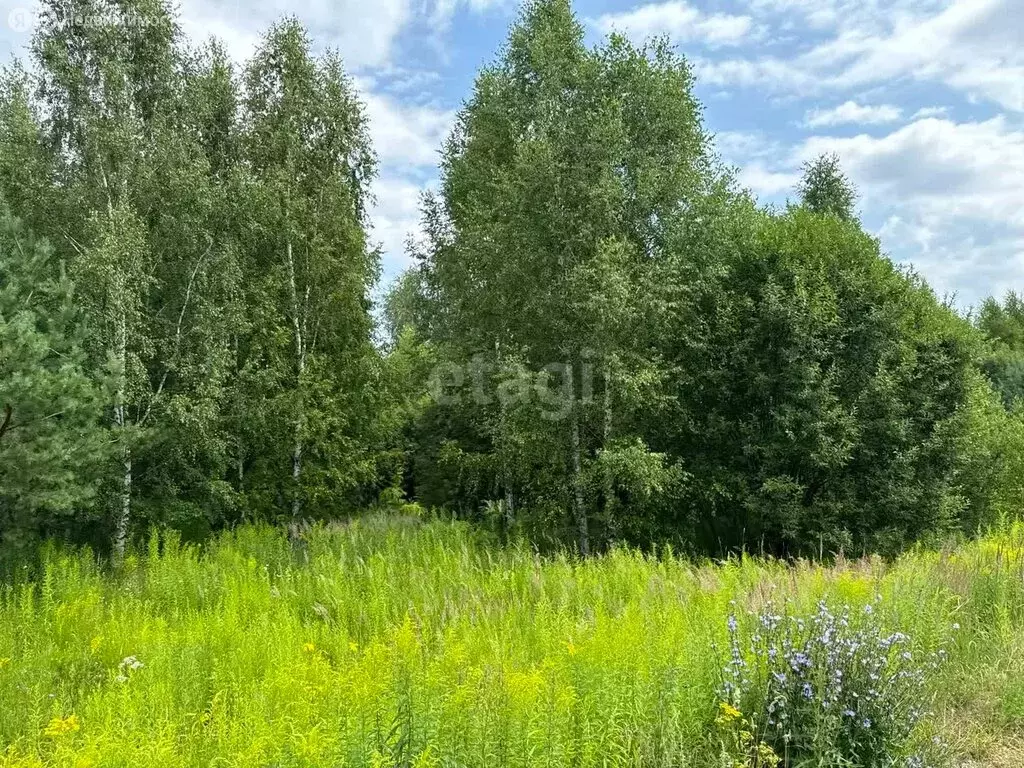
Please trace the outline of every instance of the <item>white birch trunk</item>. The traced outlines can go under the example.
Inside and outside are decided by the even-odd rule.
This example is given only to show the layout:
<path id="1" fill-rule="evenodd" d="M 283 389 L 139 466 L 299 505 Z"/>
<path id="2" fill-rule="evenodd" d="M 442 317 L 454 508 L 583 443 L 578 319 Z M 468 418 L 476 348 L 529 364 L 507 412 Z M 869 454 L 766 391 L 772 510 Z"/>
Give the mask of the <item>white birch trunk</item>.
<path id="1" fill-rule="evenodd" d="M 604 450 L 608 450 L 611 442 L 613 424 L 612 383 L 611 361 L 606 363 L 604 375 L 604 411 L 603 446 Z M 606 522 L 613 537 L 618 536 L 618 526 L 615 517 L 615 497 L 614 476 L 612 468 L 606 462 L 604 481 L 604 498 Z"/>
<path id="2" fill-rule="evenodd" d="M 511 463 L 509 459 L 507 443 L 508 427 L 508 406 L 507 399 L 499 389 L 499 405 L 500 413 L 499 417 L 502 460 L 502 483 L 504 487 L 504 520 L 506 532 L 510 534 L 515 520 L 515 499 L 512 484 L 512 476 Z M 500 342 L 495 341 L 496 359 L 500 373 L 502 360 Z"/>
<path id="3" fill-rule="evenodd" d="M 304 446 L 303 442 L 304 420 L 304 404 L 302 400 L 302 388 L 306 362 L 306 349 L 302 323 L 300 317 L 300 307 L 298 296 L 296 273 L 291 238 L 287 244 L 287 255 L 290 289 L 293 308 L 293 330 L 295 338 L 297 381 L 297 410 L 294 431 L 294 440 L 292 454 L 292 474 L 293 484 L 292 517 L 297 520 L 301 512 L 301 500 L 300 487 Z"/>
<path id="4" fill-rule="evenodd" d="M 569 395 L 570 448 L 571 452 L 571 488 L 574 520 L 577 528 L 579 555 L 586 557 L 590 552 L 589 532 L 583 496 L 582 479 L 580 433 L 573 367 L 569 366 L 567 377 L 567 388 Z"/>
<path id="5" fill-rule="evenodd" d="M 122 307 L 115 336 L 116 354 L 121 368 L 114 402 L 114 419 L 122 444 L 122 472 L 120 496 L 115 517 L 115 530 L 113 546 L 115 563 L 119 565 L 123 562 L 127 545 L 131 516 L 131 497 L 133 480 L 132 473 L 132 457 L 131 448 L 124 433 L 127 423 L 125 406 L 127 375 L 127 322 L 124 308 Z"/>

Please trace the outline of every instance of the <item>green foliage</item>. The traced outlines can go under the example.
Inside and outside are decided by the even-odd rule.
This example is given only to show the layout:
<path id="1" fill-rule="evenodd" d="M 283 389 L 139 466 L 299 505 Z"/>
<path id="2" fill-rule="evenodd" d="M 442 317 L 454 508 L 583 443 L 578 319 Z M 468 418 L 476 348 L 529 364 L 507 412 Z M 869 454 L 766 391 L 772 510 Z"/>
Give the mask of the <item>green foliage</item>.
<path id="1" fill-rule="evenodd" d="M 235 394 L 237 408 L 231 418 L 237 446 L 238 488 L 248 509 L 261 516 L 280 514 L 281 499 L 286 500 L 291 518 L 331 509 L 338 512 L 358 502 L 358 487 L 374 479 L 375 417 L 381 407 L 375 385 L 380 361 L 370 345 L 371 325 L 366 297 L 377 272 L 377 255 L 368 249 L 364 229 L 369 183 L 376 170 L 362 109 L 337 57 L 313 58 L 305 31 L 295 20 L 286 20 L 270 29 L 245 72 L 238 140 L 243 160 L 234 170 L 231 187 L 238 200 L 234 213 L 239 264 L 241 316 L 233 341 L 239 378 Z"/>
<path id="2" fill-rule="evenodd" d="M 509 520 L 550 535 L 554 524 L 574 537 L 581 552 L 616 535 L 615 527 L 600 524 L 598 509 L 607 521 L 630 478 L 613 474 L 618 469 L 642 475 L 646 449 L 632 425 L 619 415 L 639 405 L 643 383 L 658 366 L 645 342 L 649 332 L 637 295 L 654 283 L 653 261 L 664 248 L 664 224 L 703 184 L 710 165 L 688 65 L 660 42 L 638 49 L 616 35 L 592 50 L 583 45 L 583 29 L 565 0 L 527 2 L 498 61 L 484 69 L 443 153 L 441 195 L 424 203 L 424 227 L 428 237 L 416 275 L 406 279 L 421 295 L 419 324 L 466 385 L 457 414 L 432 414 L 437 424 L 452 424 L 449 439 L 461 444 L 461 451 L 446 455 L 474 461 L 463 469 L 476 477 L 484 466 L 491 476 L 477 479 L 477 506 L 501 495 Z M 628 442 L 633 451 L 602 463 L 597 458 L 617 440 Z M 421 486 L 437 486 L 433 477 L 420 477 Z M 602 482 L 588 480 L 604 472 Z M 640 463 L 630 470 L 627 458 Z"/>
<path id="3" fill-rule="evenodd" d="M 0 210 L 0 536 L 0 558 L 6 566 L 17 562 L 34 550 L 36 535 L 87 534 L 95 516 L 82 513 L 92 509 L 97 489 L 97 476 L 109 451 L 100 425 L 102 389 L 86 375 L 86 357 L 79 314 L 72 285 L 50 246 L 39 240 L 4 210 Z"/>
<path id="4" fill-rule="evenodd" d="M 989 338 L 992 348 L 983 366 L 986 373 L 1008 407 L 1024 397 L 1024 302 L 1014 293 L 1010 291 L 1002 302 L 992 298 L 987 299 L 983 304 L 976 318 L 976 325 Z"/>
<path id="5" fill-rule="evenodd" d="M 784 555 L 871 550 L 891 554 L 919 540 L 977 530 L 1018 514 L 1024 495 L 1024 422 L 1015 404 L 1024 375 L 1024 312 L 1017 297 L 984 305 L 973 330 L 916 277 L 896 270 L 854 217 L 855 191 L 832 155 L 807 164 L 797 204 L 781 212 L 758 208 L 720 166 L 704 129 L 688 63 L 663 40 L 636 45 L 615 34 L 591 46 L 569 0 L 526 1 L 495 61 L 482 69 L 441 153 L 439 190 L 422 201 L 424 239 L 410 245 L 417 262 L 388 293 L 377 330 L 371 301 L 381 262 L 366 233 L 371 184 L 377 170 L 367 116 L 337 54 L 320 55 L 299 22 L 287 17 L 268 29 L 250 61 L 237 66 L 217 42 L 190 48 L 167 0 L 46 0 L 41 8 L 27 66 L 13 65 L 0 76 L 0 193 L 34 245 L 21 255 L 19 224 L 7 230 L 1 394 L 19 402 L 3 438 L 11 459 L 2 504 L 5 536 L 65 535 L 121 560 L 130 540 L 155 523 L 196 540 L 240 521 L 330 519 L 411 500 L 555 550 L 572 540 L 581 555 L 626 543 L 708 554 L 752 549 Z M 38 412 L 44 423 L 29 441 L 19 412 Z M 43 413 L 46 400 L 61 403 L 60 420 Z"/>
<path id="6" fill-rule="evenodd" d="M 240 79 L 219 44 L 189 51 L 178 29 L 175 9 L 161 0 L 140 0 L 112 5 L 102 0 L 44 2 L 32 42 L 32 68 L 7 70 L 0 93 L 0 187 L 16 214 L 52 243 L 54 263 L 67 265 L 66 282 L 78 312 L 71 322 L 82 355 L 74 360 L 92 388 L 105 393 L 106 442 L 116 447 L 87 480 L 117 558 L 131 535 L 152 523 L 175 526 L 195 538 L 243 517 L 297 516 L 308 500 L 313 514 L 343 514 L 394 481 L 393 454 L 399 437 L 391 399 L 401 400 L 382 355 L 372 347 L 368 293 L 377 276 L 377 254 L 365 243 L 365 208 L 374 165 L 362 109 L 336 57 L 315 58 L 301 26 L 288 20 L 272 28 Z M 85 502 L 67 502 L 65 512 L 86 514 Z"/>
<path id="7" fill-rule="evenodd" d="M 679 425 L 658 447 L 679 457 L 693 478 L 686 503 L 692 511 L 692 538 L 711 548 L 764 548 L 774 552 L 897 549 L 927 532 L 955 527 L 964 510 L 962 479 L 955 473 L 970 456 L 970 416 L 980 382 L 975 363 L 980 344 L 968 324 L 940 305 L 918 279 L 901 273 L 879 254 L 877 243 L 854 224 L 796 209 L 779 216 L 755 214 L 738 230 L 721 232 L 719 271 L 697 281 L 689 312 L 681 313 L 669 353 L 677 371 L 670 400 L 659 421 Z"/>
<path id="8" fill-rule="evenodd" d="M 658 559 L 624 548 L 585 561 L 566 556 L 540 559 L 527 547 L 496 548 L 465 524 L 368 519 L 350 525 L 315 527 L 289 536 L 277 528 L 242 526 L 200 548 L 182 545 L 175 535 L 152 536 L 148 550 L 129 552 L 120 574 L 103 573 L 88 554 L 47 549 L 40 578 L 0 590 L 0 766 L 130 765 L 169 768 L 225 763 L 268 765 L 652 766 L 719 768 L 720 669 L 728 662 L 728 615 L 788 601 L 793 616 L 812 615 L 818 601 L 874 608 L 883 637 L 899 631 L 911 638 L 899 648 L 922 660 L 947 643 L 953 621 L 961 625 L 948 649 L 950 662 L 927 674 L 923 696 L 939 716 L 921 724 L 913 738 L 926 738 L 946 722 L 953 738 L 971 723 L 993 735 L 1005 716 L 1000 703 L 987 715 L 988 668 L 1011 671 L 1024 619 L 1023 533 L 1020 529 L 940 553 L 918 552 L 888 567 L 877 560 L 822 566 L 745 559 L 701 566 L 668 554 Z M 951 739 L 950 759 L 969 745 Z M 1016 707 L 1009 678 L 1007 707 Z"/>
<path id="9" fill-rule="evenodd" d="M 798 188 L 801 203 L 809 210 L 817 214 L 833 216 L 843 221 L 855 221 L 856 188 L 841 171 L 838 155 L 832 154 L 821 156 L 803 166 L 804 173 Z"/>

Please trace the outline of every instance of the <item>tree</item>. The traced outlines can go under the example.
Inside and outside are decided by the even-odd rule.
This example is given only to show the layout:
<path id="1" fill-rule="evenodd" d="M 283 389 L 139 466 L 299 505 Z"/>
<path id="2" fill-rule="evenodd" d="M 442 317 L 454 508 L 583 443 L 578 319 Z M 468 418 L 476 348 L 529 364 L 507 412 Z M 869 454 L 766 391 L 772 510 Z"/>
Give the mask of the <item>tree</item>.
<path id="1" fill-rule="evenodd" d="M 509 512 L 516 491 L 527 506 L 566 509 L 580 553 L 590 551 L 594 510 L 603 492 L 606 517 L 614 507 L 613 453 L 617 440 L 635 447 L 637 436 L 613 414 L 636 389 L 630 380 L 649 374 L 645 326 L 637 298 L 650 286 L 662 248 L 664 223 L 704 185 L 711 169 L 688 66 L 661 41 L 638 49 L 617 35 L 592 51 L 583 46 L 584 31 L 565 0 L 538 0 L 526 4 L 499 61 L 483 70 L 443 152 L 441 193 L 423 207 L 427 240 L 420 275 L 430 337 L 457 367 L 482 371 L 480 393 L 476 432 L 487 437 L 486 453 Z M 557 408 L 546 408 L 528 393 L 557 384 Z M 595 376 L 601 393 L 599 407 L 594 402 Z"/>
<path id="2" fill-rule="evenodd" d="M 968 481 L 963 474 L 973 452 L 972 421 L 983 384 L 975 366 L 980 341 L 966 322 L 941 304 L 919 279 L 902 273 L 880 254 L 878 244 L 854 223 L 796 208 L 781 215 L 758 212 L 728 214 L 731 226 L 717 228 L 721 269 L 710 276 L 680 319 L 675 343 L 665 351 L 677 362 L 678 375 L 668 413 L 660 414 L 665 442 L 654 445 L 683 462 L 692 477 L 682 509 L 689 509 L 692 528 L 682 538 L 700 542 L 702 551 L 761 549 L 781 555 L 843 550 L 892 552 L 928 533 L 955 529 L 983 512 L 983 500 L 970 512 Z"/>
<path id="3" fill-rule="evenodd" d="M 1011 291 L 1001 302 L 993 298 L 985 299 L 974 323 L 990 339 L 991 349 L 983 365 L 986 374 L 1008 407 L 1024 398 L 1024 301 Z"/>
<path id="4" fill-rule="evenodd" d="M 160 0 L 113 4 L 102 0 L 53 0 L 43 6 L 34 38 L 32 75 L 13 72 L 6 81 L 3 117 L 15 130 L 7 136 L 6 152 L 27 162 L 5 179 L 6 191 L 17 211 L 53 243 L 78 288 L 77 294 L 87 317 L 88 374 L 96 381 L 111 380 L 110 426 L 120 452 L 115 480 L 101 485 L 111 510 L 113 554 L 119 560 L 132 529 L 137 506 L 150 513 L 174 507 L 178 501 L 213 504 L 225 454 L 216 428 L 227 365 L 228 314 L 221 310 L 237 274 L 215 220 L 214 172 L 208 140 L 217 92 L 200 87 L 205 74 L 184 51 L 170 6 Z"/>
<path id="5" fill-rule="evenodd" d="M 51 248 L 9 215 L 5 206 L 0 206 L 0 534 L 4 545 L 18 549 L 35 542 L 38 536 L 87 531 L 94 518 L 85 512 L 91 509 L 97 490 L 97 478 L 109 448 L 101 426 L 103 392 L 87 374 L 81 319 L 71 283 Z"/>
<path id="6" fill-rule="evenodd" d="M 844 221 L 851 221 L 856 218 L 854 208 L 857 196 L 855 187 L 842 172 L 838 156 L 834 154 L 823 154 L 814 160 L 803 164 L 803 175 L 798 190 L 801 203 L 811 211 L 818 214 L 834 216 Z"/>
<path id="7" fill-rule="evenodd" d="M 368 292 L 378 273 L 378 254 L 368 247 L 365 231 L 368 189 L 376 164 L 368 139 L 366 117 L 336 55 L 312 58 L 306 33 L 294 18 L 272 26 L 245 72 L 240 149 L 243 160 L 232 179 L 244 289 L 245 329 L 238 342 L 238 378 L 250 389 L 242 400 L 254 406 L 259 422 L 248 431 L 244 458 L 256 473 L 244 485 L 250 501 L 258 507 L 286 499 L 293 519 L 301 516 L 306 501 L 337 502 L 375 474 L 373 459 L 360 443 L 372 425 L 375 412 L 373 385 L 380 359 L 372 347 Z M 282 484 L 277 470 L 282 445 L 289 445 L 290 482 Z"/>

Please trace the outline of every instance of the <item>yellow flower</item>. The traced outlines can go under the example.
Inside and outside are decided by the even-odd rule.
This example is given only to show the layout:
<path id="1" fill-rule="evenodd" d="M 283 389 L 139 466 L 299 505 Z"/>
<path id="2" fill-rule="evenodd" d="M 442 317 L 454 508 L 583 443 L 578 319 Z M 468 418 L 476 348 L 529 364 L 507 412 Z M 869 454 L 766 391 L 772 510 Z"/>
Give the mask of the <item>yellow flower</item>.
<path id="1" fill-rule="evenodd" d="M 742 713 L 737 708 L 726 702 L 721 702 L 719 706 L 719 714 L 715 721 L 719 725 L 723 726 L 728 725 L 742 717 Z"/>
<path id="2" fill-rule="evenodd" d="M 769 768 L 777 768 L 781 761 L 781 759 L 775 752 L 772 747 L 762 742 L 758 747 L 757 751 L 760 764 Z"/>
<path id="3" fill-rule="evenodd" d="M 0 670 L 4 669 L 11 663 L 11 659 L 8 657 L 0 657 Z"/>
<path id="4" fill-rule="evenodd" d="M 76 714 L 72 714 L 65 718 L 53 718 L 43 732 L 44 737 L 55 739 L 67 734 L 76 732 L 80 730 L 80 722 Z"/>
<path id="5" fill-rule="evenodd" d="M 314 644 L 308 641 L 303 647 L 303 652 L 311 654 L 317 650 Z"/>
<path id="6" fill-rule="evenodd" d="M 103 640 L 102 636 L 97 636 L 91 639 L 90 646 L 90 650 L 92 654 L 96 654 L 100 648 L 102 644 Z"/>
<path id="7" fill-rule="evenodd" d="M 566 642 L 567 651 L 570 656 L 575 656 L 577 653 L 577 648 L 571 640 Z"/>

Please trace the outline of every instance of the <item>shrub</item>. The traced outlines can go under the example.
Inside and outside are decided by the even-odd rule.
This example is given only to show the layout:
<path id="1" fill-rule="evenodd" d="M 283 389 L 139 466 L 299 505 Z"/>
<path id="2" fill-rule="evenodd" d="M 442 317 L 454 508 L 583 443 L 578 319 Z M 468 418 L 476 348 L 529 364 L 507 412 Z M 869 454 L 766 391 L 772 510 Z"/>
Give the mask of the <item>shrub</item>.
<path id="1" fill-rule="evenodd" d="M 723 752 L 733 765 L 760 767 L 813 765 L 818 768 L 848 766 L 902 766 L 918 768 L 933 764 L 925 753 L 911 750 L 911 737 L 928 712 L 927 671 L 937 669 L 946 654 L 942 649 L 917 659 L 908 636 L 900 632 L 885 633 L 871 603 L 858 612 L 845 607 L 837 613 L 822 601 L 810 618 L 776 613 L 773 607 L 751 616 L 749 638 L 741 641 L 741 627 L 736 615 L 729 616 L 730 660 L 724 665 L 718 719 Z"/>

